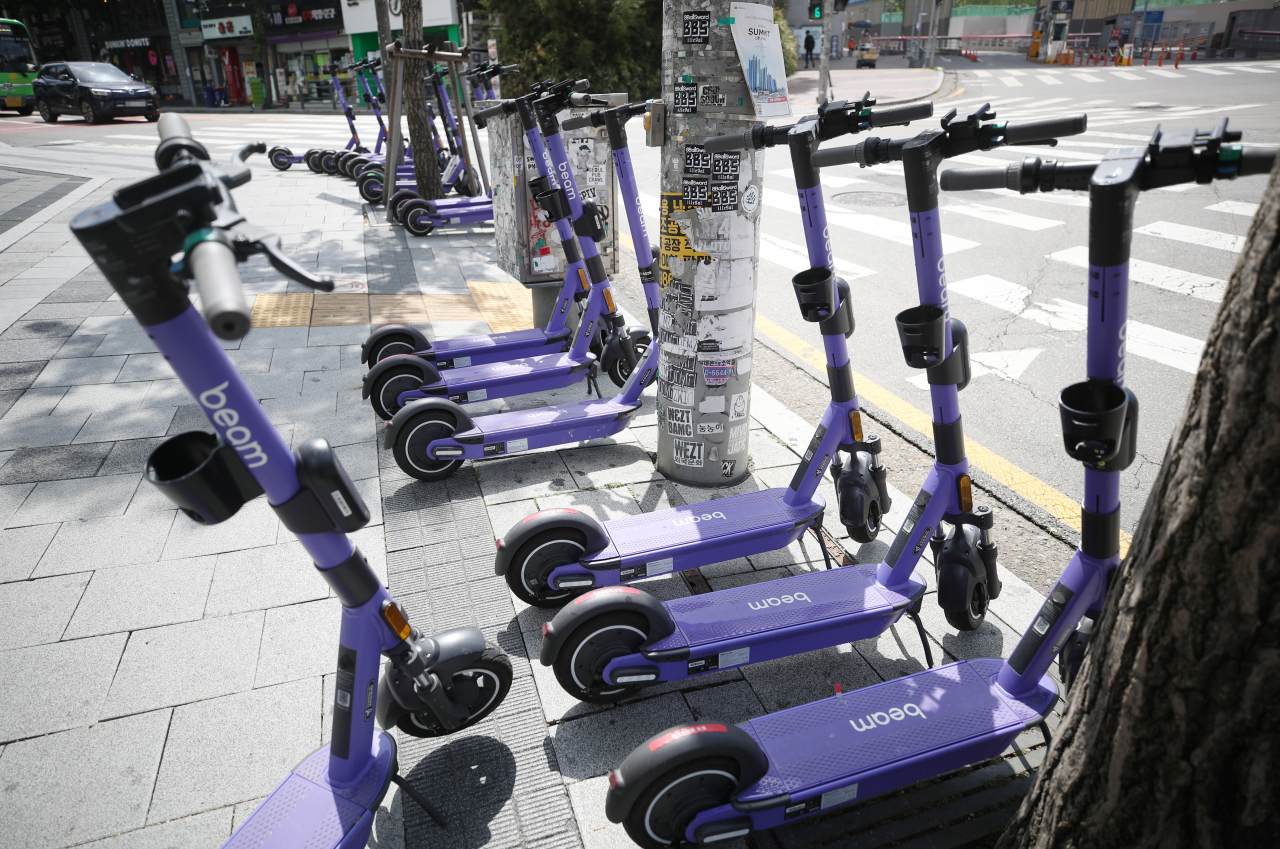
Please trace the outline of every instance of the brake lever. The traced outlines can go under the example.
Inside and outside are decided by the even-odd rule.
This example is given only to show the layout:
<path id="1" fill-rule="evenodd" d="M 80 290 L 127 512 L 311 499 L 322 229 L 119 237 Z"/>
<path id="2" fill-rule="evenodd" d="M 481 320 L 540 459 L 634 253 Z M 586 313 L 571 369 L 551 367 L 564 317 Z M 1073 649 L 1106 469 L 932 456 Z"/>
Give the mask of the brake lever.
<path id="1" fill-rule="evenodd" d="M 267 147 L 264 142 L 259 141 L 244 146 L 233 155 L 230 167 L 218 168 L 218 178 L 229 189 L 234 189 L 244 185 L 252 179 L 252 173 L 245 161 L 251 155 L 265 153 Z"/>
<path id="2" fill-rule="evenodd" d="M 231 228 L 232 242 L 238 254 L 243 254 L 242 258 L 259 253 L 265 255 L 272 267 L 285 276 L 294 281 L 317 291 L 330 292 L 335 288 L 333 278 L 328 276 L 316 276 L 303 268 L 281 250 L 279 234 L 271 233 L 244 222 Z"/>

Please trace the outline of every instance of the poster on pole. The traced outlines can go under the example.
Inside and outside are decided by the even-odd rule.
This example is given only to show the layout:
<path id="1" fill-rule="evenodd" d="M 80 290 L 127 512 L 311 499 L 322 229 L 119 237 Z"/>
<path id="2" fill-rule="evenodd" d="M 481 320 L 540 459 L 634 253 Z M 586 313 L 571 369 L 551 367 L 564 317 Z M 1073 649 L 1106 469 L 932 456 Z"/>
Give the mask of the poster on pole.
<path id="1" fill-rule="evenodd" d="M 730 7 L 731 31 L 754 105 L 756 117 L 764 119 L 791 115 L 780 36 L 771 7 L 758 4 L 733 2 Z"/>

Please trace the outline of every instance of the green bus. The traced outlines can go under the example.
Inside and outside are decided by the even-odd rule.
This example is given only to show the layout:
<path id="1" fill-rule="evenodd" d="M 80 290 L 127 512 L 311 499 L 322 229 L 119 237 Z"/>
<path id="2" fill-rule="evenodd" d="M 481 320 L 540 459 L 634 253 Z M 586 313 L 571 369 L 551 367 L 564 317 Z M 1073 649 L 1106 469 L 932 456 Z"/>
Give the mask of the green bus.
<path id="1" fill-rule="evenodd" d="M 22 116 L 30 115 L 34 109 L 35 101 L 32 84 L 39 65 L 33 43 L 27 27 L 17 20 L 0 18 L 0 109 L 16 110 Z"/>

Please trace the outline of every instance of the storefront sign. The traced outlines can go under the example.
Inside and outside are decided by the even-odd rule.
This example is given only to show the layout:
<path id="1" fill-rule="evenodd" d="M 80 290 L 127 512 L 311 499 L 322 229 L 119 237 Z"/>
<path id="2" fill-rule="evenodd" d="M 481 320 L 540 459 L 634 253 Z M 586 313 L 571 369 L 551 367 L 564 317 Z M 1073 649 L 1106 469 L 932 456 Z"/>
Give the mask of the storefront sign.
<path id="1" fill-rule="evenodd" d="M 272 26 L 285 26 L 296 25 L 314 21 L 336 21 L 338 17 L 337 8 L 320 6 L 312 7 L 309 3 L 307 9 L 298 4 L 291 3 L 286 5 L 282 10 L 277 9 L 269 13 L 270 22 Z"/>
<path id="2" fill-rule="evenodd" d="M 107 41 L 104 44 L 104 49 L 109 50 L 115 50 L 142 47 L 150 47 L 150 38 L 141 38 Z"/>
<path id="3" fill-rule="evenodd" d="M 207 41 L 219 39 L 245 37 L 252 36 L 254 31 L 251 16 L 232 16 L 215 20 L 202 20 L 202 37 Z"/>
<path id="4" fill-rule="evenodd" d="M 201 45 L 204 40 L 203 32 L 199 29 L 192 29 L 188 30 L 181 30 L 179 34 L 179 43 L 181 46 L 192 47 Z"/>

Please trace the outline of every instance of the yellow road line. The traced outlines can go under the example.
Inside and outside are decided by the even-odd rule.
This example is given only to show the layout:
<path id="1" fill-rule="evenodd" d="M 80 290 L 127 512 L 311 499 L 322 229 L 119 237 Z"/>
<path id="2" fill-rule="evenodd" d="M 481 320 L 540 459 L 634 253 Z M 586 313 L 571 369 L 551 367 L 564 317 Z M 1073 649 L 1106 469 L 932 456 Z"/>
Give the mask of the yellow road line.
<path id="1" fill-rule="evenodd" d="M 980 468 L 998 482 L 1046 511 L 1055 518 L 1076 531 L 1080 530 L 1080 504 L 1050 485 L 966 436 L 965 448 L 972 465 Z M 931 416 L 863 375 L 854 372 L 853 377 L 859 395 L 887 412 L 931 441 L 933 437 Z M 803 361 L 821 372 L 827 367 L 824 353 L 762 314 L 756 313 L 756 330 Z M 1132 536 L 1121 530 L 1121 557 L 1127 552 Z"/>
<path id="2" fill-rule="evenodd" d="M 963 93 L 966 89 L 962 87 L 956 91 L 949 95 L 942 99 L 950 99 L 955 97 Z"/>

